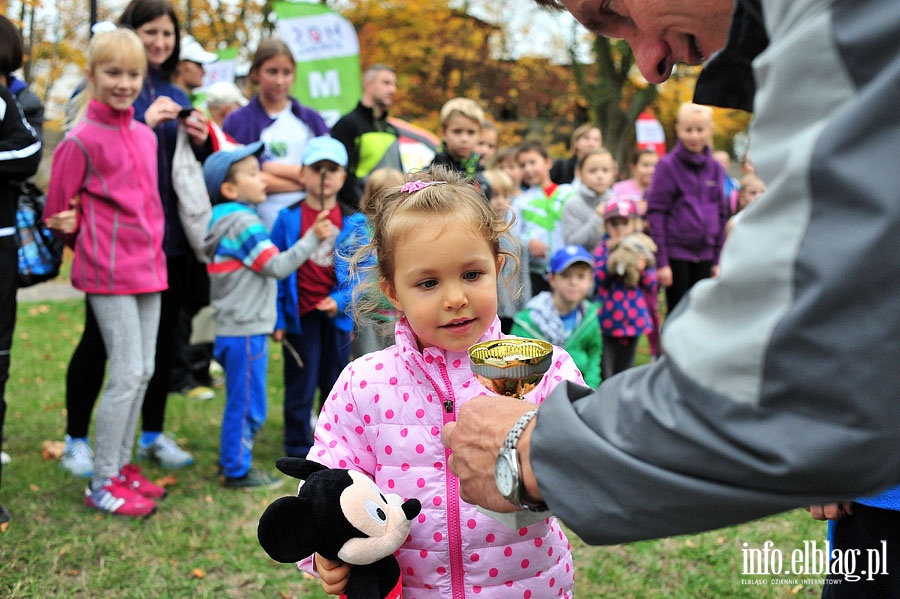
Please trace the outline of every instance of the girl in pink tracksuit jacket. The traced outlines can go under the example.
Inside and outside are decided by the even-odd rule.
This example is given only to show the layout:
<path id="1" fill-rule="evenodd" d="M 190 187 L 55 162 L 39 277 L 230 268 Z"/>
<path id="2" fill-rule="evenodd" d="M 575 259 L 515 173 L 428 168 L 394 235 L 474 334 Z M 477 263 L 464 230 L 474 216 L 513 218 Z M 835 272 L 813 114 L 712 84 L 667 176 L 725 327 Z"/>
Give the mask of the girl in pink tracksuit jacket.
<path id="1" fill-rule="evenodd" d="M 67 211 L 72 203 L 77 211 L 71 279 L 74 286 L 84 291 L 97 319 L 109 359 L 108 379 L 96 413 L 94 473 L 85 495 L 86 506 L 108 513 L 134 517 L 148 516 L 156 509 L 155 501 L 166 492 L 146 479 L 131 462 L 136 425 L 144 393 L 154 369 L 156 337 L 160 311 L 160 292 L 167 288 L 166 260 L 162 248 L 165 221 L 157 184 L 156 137 L 151 128 L 134 120 L 133 103 L 141 88 L 147 64 L 143 44 L 132 30 L 118 29 L 95 34 L 90 46 L 88 60 L 87 106 L 82 118 L 56 148 L 45 210 L 46 217 Z"/>
<path id="2" fill-rule="evenodd" d="M 508 226 L 494 217 L 489 204 L 473 186 L 455 174 L 435 166 L 422 180 L 409 181 L 386 196 L 382 210 L 374 217 L 371 249 L 378 257 L 375 277 L 388 300 L 404 315 L 395 327 L 395 346 L 359 357 L 345 368 L 323 406 L 308 458 L 332 467 L 358 470 L 370 476 L 381 488 L 406 498 L 417 497 L 424 506 L 403 546 L 396 552 L 401 568 L 404 599 L 483 597 L 572 597 L 574 572 L 568 539 L 554 516 L 516 531 L 504 526 L 460 499 L 456 479 L 447 468 L 449 453 L 440 442 L 440 432 L 444 424 L 454 420 L 462 403 L 487 392 L 471 372 L 466 348 L 479 341 L 503 338 L 497 313 L 496 275 L 504 256 L 499 243 Z M 569 354 L 555 347 L 552 365 L 536 389 L 524 400 L 539 404 L 561 380 L 583 381 Z M 351 567 L 315 556 L 300 563 L 301 569 L 318 571 L 324 583 L 335 584 L 353 573 Z"/>

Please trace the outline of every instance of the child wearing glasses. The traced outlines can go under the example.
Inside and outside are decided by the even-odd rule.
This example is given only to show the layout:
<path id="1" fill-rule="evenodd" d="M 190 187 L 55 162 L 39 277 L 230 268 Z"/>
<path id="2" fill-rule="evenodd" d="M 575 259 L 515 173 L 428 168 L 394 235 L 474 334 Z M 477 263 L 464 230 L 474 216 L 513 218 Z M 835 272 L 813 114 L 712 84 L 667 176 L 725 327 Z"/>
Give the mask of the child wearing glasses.
<path id="1" fill-rule="evenodd" d="M 283 344 L 284 360 L 284 385 L 285 455 L 305 458 L 312 444 L 311 419 L 316 390 L 325 398 L 349 360 L 353 323 L 351 306 L 353 286 L 338 280 L 337 274 L 360 239 L 367 239 L 365 216 L 339 203 L 337 196 L 345 181 L 348 155 L 342 143 L 331 137 L 321 136 L 309 140 L 302 152 L 300 177 L 307 193 L 303 200 L 281 210 L 272 228 L 271 239 L 281 251 L 290 247 L 312 227 L 330 225 L 331 233 L 296 271 L 278 283 L 277 320 L 273 338 Z"/>

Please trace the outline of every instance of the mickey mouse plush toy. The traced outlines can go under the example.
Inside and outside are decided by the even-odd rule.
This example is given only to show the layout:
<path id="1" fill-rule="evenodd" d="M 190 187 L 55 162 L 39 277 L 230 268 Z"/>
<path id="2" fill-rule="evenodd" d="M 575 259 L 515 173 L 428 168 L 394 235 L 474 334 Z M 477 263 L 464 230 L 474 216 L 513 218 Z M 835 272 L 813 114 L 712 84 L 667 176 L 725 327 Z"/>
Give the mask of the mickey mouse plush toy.
<path id="1" fill-rule="evenodd" d="M 401 575 L 399 565 L 393 554 L 405 541 L 411 526 L 411 520 L 419 514 L 422 505 L 418 499 L 403 500 L 399 495 L 386 495 L 364 474 L 352 470 L 333 469 L 303 458 L 280 458 L 276 463 L 279 470 L 288 475 L 305 481 L 300 487 L 298 496 L 282 497 L 268 506 L 259 521 L 258 538 L 262 547 L 274 560 L 284 563 L 298 562 L 316 552 L 328 559 L 354 565 L 344 595 L 348 599 L 387 599 L 401 596 Z"/>

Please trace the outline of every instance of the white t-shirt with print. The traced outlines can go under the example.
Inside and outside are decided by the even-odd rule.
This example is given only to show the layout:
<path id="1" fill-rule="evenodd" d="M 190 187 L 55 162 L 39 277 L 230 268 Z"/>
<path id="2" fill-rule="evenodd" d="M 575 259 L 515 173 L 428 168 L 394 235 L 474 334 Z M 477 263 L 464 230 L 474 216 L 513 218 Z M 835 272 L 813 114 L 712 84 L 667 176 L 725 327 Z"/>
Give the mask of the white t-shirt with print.
<path id="1" fill-rule="evenodd" d="M 265 149 L 261 158 L 263 162 L 269 161 L 293 165 L 300 165 L 303 148 L 313 136 L 312 130 L 302 121 L 294 115 L 289 104 L 286 109 L 276 115 L 273 123 L 261 132 L 260 140 L 264 142 Z M 257 206 L 257 210 L 266 227 L 271 230 L 280 210 L 285 207 L 305 197 L 305 193 L 300 191 L 269 194 L 265 202 Z"/>

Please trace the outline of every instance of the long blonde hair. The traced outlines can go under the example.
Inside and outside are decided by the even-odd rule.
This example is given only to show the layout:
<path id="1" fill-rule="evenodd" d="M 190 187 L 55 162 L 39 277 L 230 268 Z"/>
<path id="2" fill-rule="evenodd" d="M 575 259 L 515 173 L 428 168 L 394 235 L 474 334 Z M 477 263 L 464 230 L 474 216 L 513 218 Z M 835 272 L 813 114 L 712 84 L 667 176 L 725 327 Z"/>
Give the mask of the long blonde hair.
<path id="1" fill-rule="evenodd" d="M 142 77 L 146 75 L 147 67 L 147 60 L 144 45 L 140 38 L 132 29 L 120 27 L 115 29 L 96 33 L 91 40 L 88 51 L 86 70 L 89 76 L 84 86 L 74 99 L 75 104 L 78 108 L 77 117 L 73 122 L 80 120 L 84 115 L 89 100 L 96 97 L 96 92 L 92 76 L 100 65 L 115 63 L 119 64 L 128 69 L 135 68 L 141 71 Z"/>

